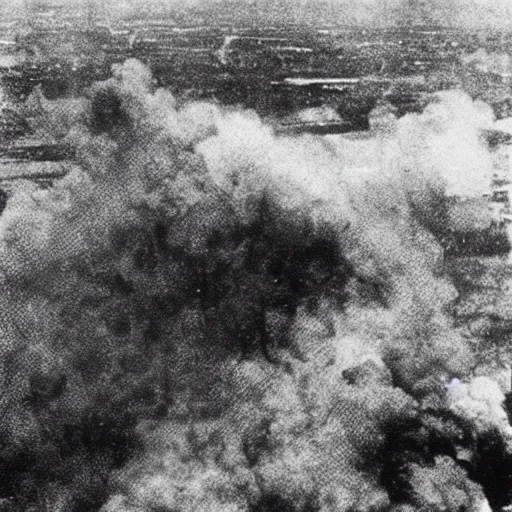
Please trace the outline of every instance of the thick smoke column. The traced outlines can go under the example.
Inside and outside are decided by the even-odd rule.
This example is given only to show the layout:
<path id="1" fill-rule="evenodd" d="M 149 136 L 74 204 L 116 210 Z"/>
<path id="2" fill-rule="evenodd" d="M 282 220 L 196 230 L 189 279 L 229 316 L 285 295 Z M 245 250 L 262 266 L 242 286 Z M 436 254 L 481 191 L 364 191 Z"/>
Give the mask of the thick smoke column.
<path id="1" fill-rule="evenodd" d="M 7 510 L 122 511 L 265 511 L 476 510 L 489 499 L 495 506 L 508 504 L 508 482 L 480 476 L 495 452 L 510 465 L 509 433 L 500 416 L 485 426 L 471 412 L 471 393 L 453 396 L 445 384 L 453 377 L 466 378 L 472 363 L 471 349 L 445 312 L 457 292 L 440 271 L 440 248 L 432 231 L 447 219 L 433 214 L 463 168 L 477 176 L 489 161 L 479 133 L 491 117 L 487 110 L 459 93 L 442 94 L 421 116 L 375 118 L 371 140 L 277 136 L 253 114 L 200 103 L 181 106 L 166 91 L 151 89 L 151 75 L 137 61 L 126 61 L 108 81 L 94 85 L 72 113 L 64 107 L 54 135 L 77 147 L 78 165 L 48 191 L 27 183 L 17 188 L 0 219 L 0 253 L 3 355 L 1 365 L 0 466 L 3 476 L 0 493 Z M 65 136 L 58 130 L 68 122 L 72 127 Z M 499 400 L 488 407 L 499 411 Z M 464 146 L 456 153 L 455 140 Z"/>

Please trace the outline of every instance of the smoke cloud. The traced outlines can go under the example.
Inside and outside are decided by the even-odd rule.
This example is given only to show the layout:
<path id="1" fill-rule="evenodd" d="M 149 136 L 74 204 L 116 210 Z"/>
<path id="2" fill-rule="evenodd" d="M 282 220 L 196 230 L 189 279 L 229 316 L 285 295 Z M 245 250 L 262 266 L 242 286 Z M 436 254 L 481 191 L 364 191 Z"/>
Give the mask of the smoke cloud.
<path id="1" fill-rule="evenodd" d="M 464 65 L 473 67 L 477 70 L 483 73 L 509 74 L 512 70 L 511 59 L 509 55 L 505 53 L 488 52 L 482 48 L 470 54 L 462 56 L 461 59 Z"/>
<path id="2" fill-rule="evenodd" d="M 76 147 L 78 163 L 47 191 L 25 182 L 15 188 L 0 219 L 1 345 L 0 496 L 7 510 L 38 510 L 123 512 L 176 511 L 296 511 L 473 510 L 510 503 L 510 434 L 493 381 L 468 379 L 474 358 L 469 341 L 454 327 L 446 311 L 457 293 L 441 269 L 441 250 L 434 232 L 447 220 L 438 206 L 451 191 L 474 193 L 490 163 L 480 131 L 493 121 L 489 109 L 460 93 L 443 93 L 424 112 L 399 119 L 375 113 L 370 138 L 278 136 L 253 113 L 199 103 L 180 106 L 167 91 L 152 89 L 150 73 L 137 61 L 127 61 L 106 81 L 93 85 L 85 98 L 60 111 L 61 121 L 46 124 L 54 138 Z M 463 381 L 457 389 L 447 383 L 456 377 Z"/>

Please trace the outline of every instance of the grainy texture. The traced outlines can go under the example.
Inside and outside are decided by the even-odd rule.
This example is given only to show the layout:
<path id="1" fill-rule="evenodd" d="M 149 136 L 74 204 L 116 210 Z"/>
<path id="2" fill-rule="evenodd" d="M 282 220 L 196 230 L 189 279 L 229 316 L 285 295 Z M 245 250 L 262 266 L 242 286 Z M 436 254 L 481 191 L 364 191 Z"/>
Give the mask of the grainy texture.
<path id="1" fill-rule="evenodd" d="M 36 67 L 8 63 L 3 74 L 4 105 L 0 114 L 23 117 L 28 126 L 4 129 L 0 156 L 0 511 L 86 512 L 485 512 L 512 504 L 510 248 L 504 211 L 496 209 L 493 185 L 507 165 L 508 32 L 496 32 L 508 3 L 370 2 L 329 4 L 332 16 L 345 10 L 363 28 L 327 26 L 320 7 L 308 2 L 246 5 L 246 15 L 261 26 L 190 29 L 187 16 L 223 27 L 221 13 L 237 13 L 240 6 L 159 4 L 160 14 L 179 20 L 165 30 L 199 30 L 202 47 L 188 48 L 194 35 L 158 46 L 163 24 L 129 3 L 110 7 L 119 26 L 101 32 L 100 9 L 86 6 L 87 23 L 69 40 L 54 41 L 38 24 L 50 23 L 49 6 L 25 5 L 34 18 L 7 55 Z M 303 98 L 303 89 L 316 83 L 288 82 L 261 64 L 245 64 L 245 58 L 291 69 L 279 52 L 315 55 L 308 62 L 310 77 L 322 86 Z M 398 71 L 398 34 L 414 34 L 426 47 L 408 42 L 422 97 L 402 89 L 412 73 Z M 460 86 L 441 87 L 446 72 L 413 59 L 430 53 L 439 58 L 446 42 Z M 300 88 L 298 104 L 273 108 L 273 86 Z M 339 60 L 349 51 L 363 60 L 356 77 L 342 78 Z M 500 38 L 502 47 L 456 42 L 482 36 L 475 24 Z M 392 69 L 383 64 L 374 69 L 368 47 L 384 47 Z M 318 51 L 320 29 L 344 40 L 340 56 L 323 39 Z M 112 64 L 112 38 L 128 34 L 120 58 Z M 450 11 L 463 29 L 435 28 Z M 52 62 L 49 75 L 28 80 L 34 68 Z M 95 72 L 79 78 L 75 74 L 83 59 Z M 278 40 L 278 49 L 266 52 L 253 46 Z M 308 19 L 285 16 L 293 6 Z M 277 37 L 268 19 L 284 24 Z M 233 92 L 220 87 L 229 74 Z"/>

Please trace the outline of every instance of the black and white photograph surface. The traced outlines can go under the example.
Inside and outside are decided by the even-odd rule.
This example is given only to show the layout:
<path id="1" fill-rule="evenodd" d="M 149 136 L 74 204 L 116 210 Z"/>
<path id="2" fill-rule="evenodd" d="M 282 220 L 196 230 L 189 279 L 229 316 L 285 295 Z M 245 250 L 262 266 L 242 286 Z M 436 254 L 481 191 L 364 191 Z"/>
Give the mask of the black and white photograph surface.
<path id="1" fill-rule="evenodd" d="M 512 511 L 512 0 L 3 0 L 0 6 L 0 512 L 504 512 Z"/>

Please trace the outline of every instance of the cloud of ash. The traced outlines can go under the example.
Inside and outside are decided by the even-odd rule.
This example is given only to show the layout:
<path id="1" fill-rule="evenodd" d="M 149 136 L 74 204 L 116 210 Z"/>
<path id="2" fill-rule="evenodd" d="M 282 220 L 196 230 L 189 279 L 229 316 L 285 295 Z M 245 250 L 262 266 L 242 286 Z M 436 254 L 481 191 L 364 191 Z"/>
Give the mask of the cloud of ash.
<path id="1" fill-rule="evenodd" d="M 461 385 L 459 396 L 444 384 L 449 379 L 467 377 L 473 358 L 469 345 L 444 312 L 457 293 L 440 271 L 441 250 L 433 233 L 447 219 L 437 210 L 449 190 L 479 187 L 490 160 L 479 134 L 490 120 L 489 111 L 460 93 L 445 93 L 421 115 L 375 118 L 371 139 L 278 137 L 253 114 L 205 104 L 178 106 L 169 92 L 151 89 L 151 77 L 141 63 L 128 61 L 71 109 L 63 108 L 53 136 L 76 147 L 78 164 L 48 191 L 26 182 L 15 189 L 0 220 L 1 335 L 0 464 L 3 476 L 0 497 L 7 510 L 38 510 L 123 512 L 176 511 L 328 511 L 469 510 L 509 504 L 512 455 L 497 396 L 475 382 Z M 489 468 L 492 457 L 500 461 L 499 470 Z M 59 129 L 71 125 L 65 136 Z"/>

